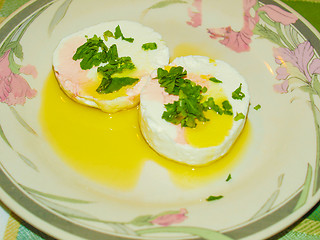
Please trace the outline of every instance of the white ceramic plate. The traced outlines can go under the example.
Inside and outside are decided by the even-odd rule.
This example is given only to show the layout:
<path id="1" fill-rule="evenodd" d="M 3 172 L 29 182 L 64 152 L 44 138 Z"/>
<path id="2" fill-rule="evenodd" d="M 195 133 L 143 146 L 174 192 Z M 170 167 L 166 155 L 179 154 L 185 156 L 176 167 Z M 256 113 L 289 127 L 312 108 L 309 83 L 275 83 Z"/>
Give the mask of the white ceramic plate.
<path id="1" fill-rule="evenodd" d="M 21 8 L 2 23 L 0 30 L 0 162 L 1 200 L 21 217 L 39 229 L 59 239 L 183 239 L 262 239 L 272 236 L 295 222 L 317 203 L 320 195 L 319 162 L 320 135 L 319 128 L 320 119 L 319 104 L 320 84 L 319 33 L 301 17 L 279 1 L 266 0 L 258 1 L 242 1 L 184 0 L 161 1 L 139 0 L 102 1 L 98 0 L 34 0 Z M 163 36 L 173 56 L 184 54 L 199 54 L 226 61 L 239 71 L 247 80 L 251 96 L 251 104 L 242 145 L 234 150 L 232 160 L 221 159 L 218 164 L 221 168 L 209 167 L 205 170 L 193 170 L 208 174 L 203 179 L 182 173 L 170 173 L 169 166 L 150 159 L 144 163 L 131 187 L 123 190 L 112 184 L 102 184 L 69 164 L 50 136 L 60 128 L 45 130 L 41 117 L 46 96 L 47 78 L 51 70 L 52 54 L 60 39 L 85 27 L 106 21 L 123 19 L 137 21 L 153 28 Z M 221 199 L 210 202 L 205 199 L 211 195 L 223 195 Z M 225 181 L 229 173 L 233 178 L 229 181 Z M 261 109 L 253 109 L 260 103 Z M 59 115 L 62 120 L 67 116 Z"/>

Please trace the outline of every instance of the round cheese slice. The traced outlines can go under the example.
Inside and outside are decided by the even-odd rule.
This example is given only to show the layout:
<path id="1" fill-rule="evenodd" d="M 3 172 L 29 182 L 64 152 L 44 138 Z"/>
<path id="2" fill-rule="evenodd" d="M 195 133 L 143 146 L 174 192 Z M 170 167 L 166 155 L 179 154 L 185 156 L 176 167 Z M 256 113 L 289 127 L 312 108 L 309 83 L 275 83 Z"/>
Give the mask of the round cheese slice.
<path id="1" fill-rule="evenodd" d="M 157 78 L 157 71 L 154 71 L 149 78 L 147 83 L 143 89 L 140 96 L 140 124 L 142 133 L 146 141 L 156 152 L 165 157 L 184 164 L 193 165 L 203 165 L 218 159 L 227 153 L 240 134 L 245 124 L 250 98 L 246 81 L 237 71 L 228 64 L 219 60 L 213 60 L 203 56 L 187 56 L 177 58 L 170 64 L 163 69 L 169 69 L 175 66 L 182 66 L 187 72 L 186 78 L 203 87 L 207 87 L 207 92 L 203 93 L 204 101 L 209 98 L 212 97 L 217 105 L 221 107 L 224 101 L 228 101 L 232 107 L 232 113 L 221 115 L 212 110 L 204 111 L 205 117 L 210 120 L 206 122 L 198 122 L 195 128 L 183 127 L 174 124 L 163 119 L 162 116 L 166 110 L 165 105 L 179 100 L 178 96 L 168 94 L 160 85 Z M 241 97 L 238 96 L 240 91 Z"/>
<path id="2" fill-rule="evenodd" d="M 169 51 L 161 35 L 150 28 L 142 25 L 140 23 L 128 21 L 114 21 L 103 23 L 86 28 L 80 31 L 68 36 L 61 40 L 53 54 L 53 68 L 57 79 L 61 87 L 68 96 L 79 103 L 100 109 L 106 112 L 115 112 L 136 106 L 140 100 L 140 92 L 146 81 L 146 77 L 155 69 L 168 64 L 169 58 Z M 124 57 L 129 56 L 135 66 L 134 70 L 127 70 L 121 73 L 116 77 L 126 77 L 137 78 L 140 80 L 132 85 L 124 86 L 119 90 L 111 93 L 103 94 L 96 91 L 101 82 L 102 78 L 97 72 L 98 65 L 88 70 L 83 70 L 80 65 L 81 60 L 73 60 L 73 57 L 79 47 L 85 43 L 88 38 L 92 38 L 95 35 L 101 38 L 109 49 L 114 44 L 116 45 L 119 57 Z M 133 42 L 126 41 L 121 37 L 108 37 L 106 41 L 103 34 L 108 30 L 114 34 L 116 27 L 119 26 L 124 38 L 133 38 Z M 146 49 L 141 46 L 147 43 L 156 44 L 156 49 Z"/>

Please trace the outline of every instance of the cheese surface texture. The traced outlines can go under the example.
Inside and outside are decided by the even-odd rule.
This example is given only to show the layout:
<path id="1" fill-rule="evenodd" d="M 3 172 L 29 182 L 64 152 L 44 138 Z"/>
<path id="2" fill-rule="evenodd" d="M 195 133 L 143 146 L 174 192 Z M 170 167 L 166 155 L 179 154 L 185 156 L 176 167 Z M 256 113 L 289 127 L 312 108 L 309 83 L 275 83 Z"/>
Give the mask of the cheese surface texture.
<path id="1" fill-rule="evenodd" d="M 61 40 L 56 49 L 53 56 L 53 67 L 55 75 L 61 87 L 68 96 L 79 103 L 100 109 L 106 112 L 115 112 L 126 109 L 132 108 L 138 104 L 140 92 L 146 81 L 146 77 L 155 69 L 168 64 L 169 58 L 169 51 L 160 34 L 151 29 L 136 22 L 126 21 L 114 21 L 102 23 L 87 28 L 68 36 Z M 116 73 L 114 77 L 125 77 L 138 78 L 139 80 L 131 85 L 125 86 L 118 90 L 111 93 L 100 93 L 96 91 L 102 81 L 102 77 L 97 70 L 99 66 L 94 66 L 90 69 L 82 69 L 80 65 L 81 60 L 73 60 L 73 57 L 79 47 L 86 43 L 87 39 L 94 37 L 95 35 L 103 40 L 104 44 L 109 48 L 113 45 L 116 45 L 119 57 L 130 57 L 135 67 L 133 70 L 125 70 L 120 73 Z M 111 37 L 103 38 L 106 31 L 114 32 L 118 26 L 121 30 L 122 34 L 127 38 L 133 38 L 132 42 L 127 41 L 120 37 L 119 38 Z M 152 43 L 157 45 L 156 49 L 146 50 L 142 46 L 147 43 Z M 106 65 L 103 62 L 100 66 Z"/>
<path id="2" fill-rule="evenodd" d="M 232 114 L 219 114 L 213 110 L 209 110 L 204 112 L 205 117 L 210 120 L 204 122 L 198 121 L 195 128 L 183 127 L 179 124 L 174 124 L 163 119 L 163 114 L 166 110 L 165 105 L 178 100 L 179 96 L 168 94 L 163 87 L 161 87 L 158 80 L 156 70 L 152 73 L 141 93 L 140 100 L 140 125 L 142 133 L 145 139 L 152 148 L 161 155 L 167 158 L 189 165 L 203 165 L 218 159 L 227 153 L 240 134 L 246 121 L 250 97 L 247 84 L 245 80 L 235 69 L 225 62 L 218 60 L 214 60 L 201 56 L 188 56 L 177 58 L 164 69 L 169 69 L 173 67 L 180 66 L 184 68 L 187 72 L 186 78 L 207 89 L 203 96 L 203 101 L 211 97 L 213 98 L 216 104 L 222 107 L 223 102 L 228 101 L 232 107 Z M 237 92 L 244 96 L 240 99 L 233 96 Z M 220 82 L 210 81 L 213 78 Z"/>

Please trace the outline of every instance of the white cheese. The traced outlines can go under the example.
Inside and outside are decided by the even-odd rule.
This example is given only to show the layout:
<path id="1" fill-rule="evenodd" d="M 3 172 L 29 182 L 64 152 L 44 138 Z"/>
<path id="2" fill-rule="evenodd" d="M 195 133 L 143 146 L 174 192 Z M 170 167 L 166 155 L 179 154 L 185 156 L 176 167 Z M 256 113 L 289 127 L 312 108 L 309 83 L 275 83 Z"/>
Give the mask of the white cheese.
<path id="1" fill-rule="evenodd" d="M 218 145 L 206 147 L 196 147 L 186 141 L 186 137 L 183 132 L 183 128 L 166 121 L 162 117 L 163 112 L 166 111 L 164 104 L 168 102 L 168 98 L 174 99 L 167 94 L 157 81 L 156 77 L 158 72 L 154 71 L 148 80 L 148 82 L 141 92 L 140 99 L 140 125 L 143 136 L 150 146 L 157 152 L 167 158 L 189 165 L 201 165 L 206 164 L 219 158 L 226 154 L 241 132 L 247 118 L 232 122 L 232 126 L 222 143 Z M 233 107 L 233 118 L 239 113 L 243 113 L 246 116 L 248 112 L 249 100 L 250 99 L 247 84 L 245 80 L 236 70 L 226 63 L 218 60 L 214 61 L 202 56 L 188 56 L 175 59 L 169 66 L 182 66 L 190 76 L 197 76 L 206 75 L 214 77 L 223 82 L 218 84 L 208 80 L 202 84 L 207 85 L 209 97 L 216 97 L 213 90 L 218 86 L 223 89 L 223 93 Z M 232 93 L 241 85 L 241 91 L 246 95 L 242 100 L 232 99 Z"/>
<path id="2" fill-rule="evenodd" d="M 95 107 L 107 112 L 114 112 L 136 106 L 139 102 L 139 98 L 140 92 L 145 83 L 145 76 L 147 76 L 155 69 L 168 64 L 169 58 L 169 51 L 160 34 L 151 29 L 136 22 L 126 21 L 114 21 L 103 23 L 87 28 L 68 36 L 61 40 L 54 53 L 53 58 L 53 66 L 56 77 L 62 89 L 74 100 L 80 103 L 90 106 Z M 95 92 L 101 81 L 97 73 L 97 67 L 94 67 L 90 70 L 82 70 L 80 66 L 80 60 L 74 61 L 72 58 L 78 48 L 86 42 L 86 35 L 89 39 L 95 35 L 99 36 L 109 48 L 113 43 L 117 46 L 119 57 L 129 56 L 137 69 L 129 74 L 129 77 L 140 78 L 139 82 L 129 87 L 126 87 L 124 91 L 113 94 L 99 94 Z M 110 36 L 106 42 L 103 37 L 103 33 L 108 30 L 114 33 L 115 29 L 119 24 L 121 31 L 126 38 L 134 38 L 133 44 L 120 38 L 116 39 Z M 147 51 L 142 48 L 142 44 L 153 42 L 157 44 L 157 49 Z"/>

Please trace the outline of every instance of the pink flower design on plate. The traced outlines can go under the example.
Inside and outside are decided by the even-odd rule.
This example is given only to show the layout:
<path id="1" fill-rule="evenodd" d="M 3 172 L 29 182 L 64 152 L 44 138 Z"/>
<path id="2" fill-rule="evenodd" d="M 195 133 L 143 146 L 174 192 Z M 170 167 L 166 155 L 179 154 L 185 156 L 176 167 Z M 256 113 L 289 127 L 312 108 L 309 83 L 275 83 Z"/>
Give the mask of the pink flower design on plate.
<path id="1" fill-rule="evenodd" d="M 243 0 L 244 18 L 244 25 L 240 31 L 234 31 L 231 27 L 217 28 L 212 28 L 208 29 L 208 33 L 209 33 L 211 38 L 215 39 L 220 38 L 224 38 L 219 42 L 237 52 L 242 52 L 250 50 L 249 44 L 251 43 L 251 38 L 253 35 L 253 30 L 255 26 L 259 21 L 259 17 L 257 13 L 255 13 L 255 16 L 251 16 L 250 9 L 256 4 L 256 0 Z"/>
<path id="2" fill-rule="evenodd" d="M 287 68 L 285 67 L 278 67 L 276 71 L 277 75 L 276 78 L 277 80 L 281 80 L 288 79 L 286 78 L 290 75 L 287 71 Z"/>
<path id="3" fill-rule="evenodd" d="M 283 83 L 278 84 L 274 84 L 273 87 L 274 91 L 280 93 L 288 93 L 289 82 L 287 79 L 282 82 Z"/>
<path id="4" fill-rule="evenodd" d="M 12 72 L 9 66 L 10 65 L 9 56 L 11 50 L 9 50 L 3 54 L 0 58 L 0 101 L 8 104 L 9 105 L 14 105 L 19 104 L 23 105 L 26 101 L 26 98 L 34 98 L 37 92 L 35 89 L 31 89 L 29 85 L 25 79 L 21 76 Z M 30 75 L 37 76 L 37 73 L 35 67 L 30 65 L 20 68 L 20 72 L 24 74 Z"/>
<path id="5" fill-rule="evenodd" d="M 306 80 L 309 84 L 312 80 L 312 74 L 320 74 L 320 59 L 314 57 L 314 49 L 308 41 L 299 44 L 296 49 L 292 50 L 285 48 L 274 48 L 273 50 L 274 52 L 275 62 L 281 66 L 276 69 L 277 75 L 276 79 L 285 81 L 274 86 L 275 91 L 282 93 L 286 93 L 289 85 L 288 78 L 290 74 L 287 70 L 285 63 L 291 63 L 294 67 L 298 68 L 301 73 L 306 77 Z"/>
<path id="6" fill-rule="evenodd" d="M 211 38 L 215 39 L 220 38 L 224 38 L 219 42 L 237 52 L 242 52 L 250 50 L 250 45 L 253 34 L 253 30 L 260 20 L 259 16 L 259 12 L 265 12 L 271 20 L 287 25 L 294 23 L 299 19 L 293 14 L 284 10 L 279 7 L 272 5 L 265 5 L 259 8 L 255 12 L 253 17 L 249 11 L 257 4 L 257 0 L 243 0 L 244 20 L 244 25 L 240 31 L 234 31 L 231 27 L 219 28 L 212 28 L 208 29 L 208 34 L 209 32 Z"/>
<path id="7" fill-rule="evenodd" d="M 280 7 L 272 5 L 264 5 L 258 9 L 259 12 L 262 11 L 266 12 L 270 19 L 274 20 L 273 21 L 282 23 L 283 25 L 287 25 L 295 23 L 298 19 L 295 15 L 280 8 Z"/>
<path id="8" fill-rule="evenodd" d="M 188 8 L 188 13 L 190 17 L 190 21 L 187 21 L 187 24 L 192 25 L 190 26 L 196 27 L 200 26 L 202 23 L 202 9 L 201 4 L 202 6 L 202 0 L 194 0 L 193 4 L 192 5 L 196 10 L 197 11 L 193 11 L 192 8 Z"/>
<path id="9" fill-rule="evenodd" d="M 314 49 L 311 45 L 310 42 L 306 41 L 307 42 L 300 43 L 296 49 L 292 50 L 285 48 L 275 48 L 274 51 L 274 55 L 276 63 L 280 65 L 284 62 L 289 62 L 291 63 L 300 70 L 300 72 L 304 74 L 309 82 L 312 80 L 311 75 L 315 73 L 319 74 L 320 72 L 320 60 L 318 59 L 312 59 L 314 56 Z"/>
<path id="10" fill-rule="evenodd" d="M 153 224 L 155 224 L 163 226 L 168 226 L 174 224 L 180 223 L 184 221 L 187 218 L 186 213 L 187 215 L 187 210 L 183 208 L 177 213 L 173 214 L 168 214 L 162 215 L 157 217 L 150 222 Z"/>

